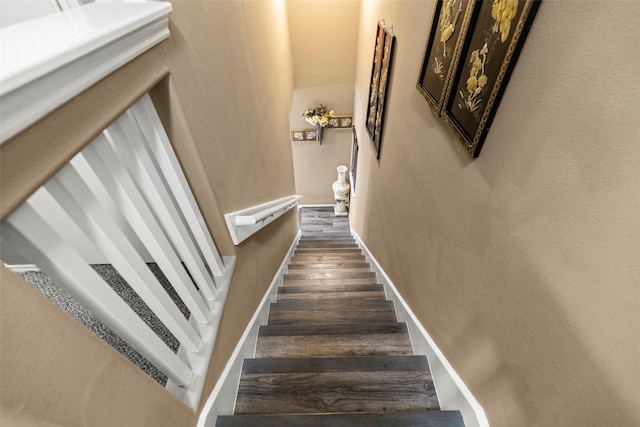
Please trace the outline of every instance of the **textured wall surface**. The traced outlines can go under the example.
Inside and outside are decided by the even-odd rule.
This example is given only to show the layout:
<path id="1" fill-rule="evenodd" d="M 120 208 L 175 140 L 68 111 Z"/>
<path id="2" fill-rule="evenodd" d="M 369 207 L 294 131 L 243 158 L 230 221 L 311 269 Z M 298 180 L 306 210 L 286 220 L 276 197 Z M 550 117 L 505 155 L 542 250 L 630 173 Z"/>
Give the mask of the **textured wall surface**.
<path id="1" fill-rule="evenodd" d="M 434 1 L 369 1 L 362 4 L 358 57 L 355 108 L 356 127 L 361 141 L 357 197 L 352 204 L 352 224 L 486 411 L 492 426 L 553 426 L 640 425 L 640 339 L 636 330 L 640 320 L 640 190 L 640 152 L 637 131 L 640 32 L 634 27 L 640 18 L 640 4 L 636 1 L 598 2 L 543 1 L 507 88 L 479 159 L 471 160 L 445 124 L 435 117 L 415 87 L 431 19 Z M 376 22 L 381 17 L 395 30 L 397 46 L 389 88 L 381 158 L 378 162 L 367 139 L 364 122 Z"/>
<path id="2" fill-rule="evenodd" d="M 2 217 L 6 215 L 143 94 L 153 88 L 151 95 L 175 148 L 220 253 L 238 257 L 203 395 L 205 401 L 295 236 L 298 227 L 295 211 L 287 214 L 236 248 L 232 244 L 222 214 L 295 193 L 288 120 L 293 86 L 285 1 L 172 1 L 173 9 L 170 19 L 171 37 L 0 147 Z M 71 319 L 2 266 L 1 302 L 2 306 L 0 396 L 2 425 L 75 426 L 193 426 L 199 412 L 188 407 Z"/>

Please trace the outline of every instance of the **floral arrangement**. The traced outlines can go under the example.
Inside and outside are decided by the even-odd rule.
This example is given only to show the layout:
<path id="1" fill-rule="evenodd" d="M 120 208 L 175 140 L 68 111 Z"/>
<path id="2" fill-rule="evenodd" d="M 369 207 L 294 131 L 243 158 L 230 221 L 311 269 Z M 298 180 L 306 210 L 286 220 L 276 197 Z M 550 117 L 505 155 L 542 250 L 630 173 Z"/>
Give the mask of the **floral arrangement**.
<path id="1" fill-rule="evenodd" d="M 327 126 L 330 118 L 334 116 L 334 111 L 330 109 L 326 106 L 322 104 L 318 104 L 315 108 L 306 110 L 303 114 L 304 117 L 307 122 L 313 125 L 319 125 L 323 127 Z"/>

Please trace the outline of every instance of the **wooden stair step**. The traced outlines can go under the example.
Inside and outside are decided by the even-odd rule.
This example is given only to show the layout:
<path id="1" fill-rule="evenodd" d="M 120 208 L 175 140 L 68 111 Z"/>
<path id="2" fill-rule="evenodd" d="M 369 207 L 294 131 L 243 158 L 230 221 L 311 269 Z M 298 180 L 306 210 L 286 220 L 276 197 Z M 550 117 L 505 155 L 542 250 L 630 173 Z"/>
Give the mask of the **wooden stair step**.
<path id="1" fill-rule="evenodd" d="M 268 415 L 248 415 L 218 416 L 216 426 L 221 427 L 343 427 L 449 427 L 465 427 L 460 411 L 433 411 L 421 411 L 386 413 L 361 413 L 331 414 L 300 414 Z"/>
<path id="2" fill-rule="evenodd" d="M 349 271 L 336 270 L 334 271 L 317 271 L 284 273 L 283 280 L 311 280 L 334 279 L 376 279 L 377 277 L 376 272 L 366 271 L 359 271 L 353 272 Z"/>
<path id="3" fill-rule="evenodd" d="M 355 238 L 349 234 L 334 234 L 330 236 L 323 235 L 313 236 L 301 236 L 298 242 L 314 242 L 318 241 L 323 242 L 331 241 L 342 242 L 356 242 Z"/>
<path id="4" fill-rule="evenodd" d="M 344 262 L 344 263 L 353 261 L 362 262 L 366 261 L 366 257 L 362 253 L 344 254 L 306 254 L 298 253 L 293 256 L 289 264 L 299 263 L 320 262 Z"/>
<path id="5" fill-rule="evenodd" d="M 341 237 L 346 235 L 347 231 L 346 230 L 342 231 L 337 230 L 335 231 L 302 231 L 301 236 L 303 238 L 307 238 L 307 237 L 311 238 L 320 237 L 328 237 L 337 236 Z"/>
<path id="6" fill-rule="evenodd" d="M 366 300 L 386 300 L 386 296 L 383 285 L 379 284 L 363 284 L 359 285 L 318 285 L 296 286 L 283 286 L 278 288 L 276 301 L 306 299 L 310 301 L 321 300 L 347 300 L 351 299 Z M 350 304 L 349 307 L 344 307 L 345 309 L 354 307 Z"/>
<path id="7" fill-rule="evenodd" d="M 336 324 L 309 324 L 273 325 L 261 326 L 259 330 L 255 357 L 329 357 L 352 356 L 393 355 L 412 355 L 413 351 L 405 323 L 386 322 L 372 323 Z"/>
<path id="8" fill-rule="evenodd" d="M 286 298 L 271 304 L 268 320 L 270 325 L 281 324 L 291 324 L 296 322 L 301 324 L 344 323 L 365 323 L 396 322 L 397 318 L 393 302 L 384 299 L 360 300 L 316 300 Z"/>
<path id="9" fill-rule="evenodd" d="M 328 262 L 317 262 L 295 263 L 291 263 L 287 266 L 290 272 L 297 272 L 298 270 L 315 269 L 326 269 L 328 270 L 345 269 L 349 270 L 354 269 L 371 269 L 371 265 L 367 262 L 357 260 L 355 261 L 348 261 L 340 262 L 342 261 Z"/>
<path id="10" fill-rule="evenodd" d="M 432 410 L 439 410 L 436 393 L 425 356 L 376 356 L 372 357 L 320 358 L 277 358 L 246 360 L 240 380 L 235 410 L 236 414 L 351 412 L 386 412 Z"/>
<path id="11" fill-rule="evenodd" d="M 348 273 L 350 274 L 355 273 L 374 273 L 369 265 L 363 267 L 349 268 L 317 269 L 319 268 L 296 268 L 290 269 L 284 274 L 297 275 L 309 275 L 316 276 L 320 274 L 325 275 L 325 277 L 311 277 L 312 279 L 323 278 L 338 278 L 340 277 L 328 277 L 331 275 L 340 275 Z M 354 278 L 348 276 L 345 278 Z M 365 276 L 368 278 L 374 276 Z M 295 279 L 297 277 L 292 277 Z"/>
<path id="12" fill-rule="evenodd" d="M 380 323 L 362 324 L 357 323 L 347 324 L 341 324 L 337 325 L 333 324 L 305 325 L 263 325 L 259 327 L 258 337 L 287 336 L 295 336 L 318 335 L 326 336 L 341 335 L 388 334 L 404 334 L 408 333 L 407 325 L 403 322 L 378 322 Z"/>
<path id="13" fill-rule="evenodd" d="M 336 227 L 338 228 L 330 231 L 326 229 L 333 226 L 331 225 L 317 224 L 311 225 L 312 224 L 304 226 L 305 230 L 303 231 L 303 235 L 307 235 L 316 233 L 319 234 L 330 234 L 332 233 L 341 234 L 350 233 L 348 226 L 342 227 Z"/>
<path id="14" fill-rule="evenodd" d="M 331 279 L 283 279 L 283 286 L 295 286 L 318 285 L 323 285 L 327 286 L 336 285 L 369 284 L 377 284 L 378 281 L 377 277 L 371 277 L 367 278 L 353 278 Z"/>
<path id="15" fill-rule="evenodd" d="M 332 235 L 304 236 L 300 236 L 298 243 L 333 243 L 331 242 L 340 243 L 357 243 L 356 239 L 350 234 L 334 234 Z"/>
<path id="16" fill-rule="evenodd" d="M 357 284 L 353 285 L 315 285 L 279 287 L 277 291 L 279 296 L 283 294 L 312 293 L 317 293 L 324 292 L 328 293 L 345 292 L 384 292 L 384 286 L 380 284 Z"/>
<path id="17" fill-rule="evenodd" d="M 355 242 L 337 242 L 334 240 L 329 240 L 327 241 L 314 241 L 312 242 L 302 241 L 297 244 L 296 249 L 321 248 L 359 248 L 358 244 L 354 241 Z"/>
<path id="18" fill-rule="evenodd" d="M 333 248 L 311 247 L 296 248 L 294 256 L 297 255 L 306 255 L 310 254 L 315 255 L 329 255 L 352 254 L 362 254 L 361 248 L 357 247 Z"/>
<path id="19" fill-rule="evenodd" d="M 336 301 L 311 301 L 304 298 L 284 300 L 270 304 L 270 312 L 295 311 L 302 311 L 307 312 L 318 311 L 327 313 L 332 311 L 349 310 L 359 311 L 370 310 L 376 311 L 383 310 L 393 310 L 394 306 L 393 301 L 384 300 L 382 301 L 344 301 L 340 300 Z"/>
<path id="20" fill-rule="evenodd" d="M 430 371 L 426 356 L 407 355 L 409 356 L 373 356 L 351 357 L 309 358 L 245 358 L 242 369 L 242 375 L 269 373 L 342 372 L 350 371 L 355 372 L 405 371 Z"/>

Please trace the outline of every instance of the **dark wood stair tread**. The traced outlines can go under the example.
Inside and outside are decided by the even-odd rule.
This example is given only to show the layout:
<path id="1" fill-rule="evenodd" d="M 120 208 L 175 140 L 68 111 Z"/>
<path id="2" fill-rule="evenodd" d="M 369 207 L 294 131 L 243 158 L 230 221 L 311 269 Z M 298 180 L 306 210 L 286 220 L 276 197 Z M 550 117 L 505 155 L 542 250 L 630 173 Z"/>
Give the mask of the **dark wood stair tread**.
<path id="1" fill-rule="evenodd" d="M 349 278 L 327 279 L 291 279 L 291 278 L 283 280 L 282 286 L 295 286 L 318 285 L 323 285 L 327 286 L 336 285 L 368 284 L 379 284 L 377 277 L 369 277 L 367 278 Z"/>
<path id="2" fill-rule="evenodd" d="M 366 260 L 365 256 L 360 251 L 359 253 L 339 254 L 314 254 L 308 253 L 304 254 L 298 253 L 293 256 L 291 260 L 290 264 L 299 263 L 322 262 L 350 262 L 354 261 L 365 262 Z"/>
<path id="3" fill-rule="evenodd" d="M 268 321 L 269 325 L 338 323 L 342 324 L 359 322 L 364 323 L 396 322 L 397 320 L 393 302 L 386 300 L 329 300 L 283 299 L 271 304 Z"/>
<path id="4" fill-rule="evenodd" d="M 314 293 L 325 292 L 329 293 L 342 292 L 355 292 L 360 291 L 365 292 L 384 291 L 383 285 L 379 284 L 354 284 L 352 285 L 332 285 L 328 286 L 324 285 L 289 286 L 278 288 L 278 294 Z"/>
<path id="5" fill-rule="evenodd" d="M 297 244 L 297 248 L 304 247 L 359 247 L 355 239 L 348 240 L 348 239 L 339 240 L 335 239 L 327 239 L 323 240 L 319 239 L 300 239 Z"/>
<path id="6" fill-rule="evenodd" d="M 381 413 L 335 414 L 248 415 L 218 416 L 216 427 L 254 427 L 258 426 L 265 427 L 465 427 L 460 411 L 434 411 Z"/>
<path id="7" fill-rule="evenodd" d="M 323 285 L 289 286 L 281 286 L 278 288 L 277 301 L 305 299 L 310 301 L 323 300 L 381 300 L 383 301 L 387 299 L 383 286 L 379 284 L 359 284 L 355 285 Z"/>
<path id="8" fill-rule="evenodd" d="M 245 359 L 242 368 L 242 374 L 279 373 L 324 372 L 343 372 L 347 371 L 360 372 L 401 371 L 430 371 L 426 356 L 407 355 L 409 356 L 372 356 L 350 357 L 308 358 L 263 358 Z"/>
<path id="9" fill-rule="evenodd" d="M 298 254 L 321 254 L 325 253 L 329 254 L 356 253 L 362 253 L 361 249 L 356 246 L 354 247 L 337 247 L 333 248 L 315 247 L 297 247 L 295 253 Z"/>
<path id="10" fill-rule="evenodd" d="M 394 309 L 394 305 L 392 301 L 385 300 L 383 301 L 354 301 L 350 300 L 340 301 L 316 301 L 302 299 L 298 300 L 283 300 L 270 304 L 270 312 L 295 311 L 317 311 L 326 312 L 328 316 L 330 311 L 352 310 L 356 311 L 369 310 L 383 310 Z"/>
<path id="11" fill-rule="evenodd" d="M 395 310 L 390 309 L 372 310 L 353 310 L 349 309 L 339 310 L 334 310 L 329 313 L 322 311 L 275 311 L 269 313 L 268 321 L 270 325 L 289 324 L 312 324 L 333 323 L 337 324 L 359 322 L 363 323 L 368 322 L 392 322 L 397 321 Z"/>
<path id="12" fill-rule="evenodd" d="M 342 278 L 365 277 L 377 277 L 372 275 L 359 276 L 360 273 L 374 273 L 369 265 L 364 267 L 346 268 L 326 268 L 322 269 L 314 268 L 296 268 L 288 270 L 287 275 L 298 275 L 299 277 L 288 276 L 288 278 L 295 278 L 293 279 L 302 278 L 300 275 L 305 275 L 312 279 L 333 278 Z"/>
<path id="13" fill-rule="evenodd" d="M 402 322 L 380 322 L 378 323 L 370 323 L 362 324 L 358 323 L 346 324 L 328 324 L 306 325 L 264 325 L 259 327 L 258 337 L 277 336 L 327 335 L 349 335 L 354 334 L 358 335 L 367 334 L 405 334 L 409 332 L 406 323 Z"/>
<path id="14" fill-rule="evenodd" d="M 354 269 L 371 269 L 371 265 L 364 261 L 357 260 L 355 261 L 348 261 L 320 262 L 290 263 L 288 266 L 289 272 L 295 272 L 299 270 L 320 269 L 330 269 L 328 270 L 343 269 L 347 270 Z"/>
<path id="15" fill-rule="evenodd" d="M 349 300 L 351 301 L 364 300 L 368 301 L 373 300 L 386 300 L 386 296 L 383 290 L 371 291 L 347 291 L 343 290 L 336 292 L 330 292 L 326 291 L 326 287 L 322 287 L 324 291 L 312 292 L 309 291 L 297 293 L 278 293 L 277 300 L 278 302 L 286 300 L 297 299 L 305 299 L 309 301 L 345 301 Z"/>
<path id="16" fill-rule="evenodd" d="M 387 412 L 433 410 L 440 409 L 430 372 L 425 371 L 382 371 L 360 372 L 349 371 L 333 372 L 310 372 L 247 374 L 242 376 L 239 384 L 235 410 L 236 414 L 347 412 Z"/>
<path id="17" fill-rule="evenodd" d="M 346 235 L 335 234 L 328 236 L 324 235 L 314 236 L 302 236 L 297 242 L 324 242 L 328 241 L 341 242 L 356 242 L 355 238 L 350 235 Z"/>
<path id="18" fill-rule="evenodd" d="M 413 351 L 409 335 L 406 331 L 406 324 L 391 322 L 363 322 L 356 324 L 285 324 L 261 326 L 259 330 L 255 354 L 257 358 L 274 357 L 331 357 L 354 356 L 395 355 L 412 355 Z"/>
<path id="19" fill-rule="evenodd" d="M 359 271 L 353 272 L 346 270 L 337 270 L 335 271 L 307 271 L 299 273 L 285 273 L 283 279 L 286 280 L 311 280 L 334 279 L 372 279 L 370 278 L 376 279 L 377 277 L 376 273 L 371 271 Z"/>

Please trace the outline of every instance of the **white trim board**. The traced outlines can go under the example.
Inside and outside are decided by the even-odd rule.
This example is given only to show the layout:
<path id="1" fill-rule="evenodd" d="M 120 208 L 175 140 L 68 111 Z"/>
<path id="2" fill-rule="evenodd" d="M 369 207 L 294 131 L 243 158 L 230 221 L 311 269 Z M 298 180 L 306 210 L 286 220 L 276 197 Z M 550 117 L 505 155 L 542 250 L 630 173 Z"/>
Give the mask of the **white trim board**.
<path id="1" fill-rule="evenodd" d="M 34 264 L 17 264 L 13 265 L 5 264 L 6 267 L 10 270 L 15 273 L 35 272 L 39 272 L 41 271 L 39 267 L 38 267 Z"/>
<path id="2" fill-rule="evenodd" d="M 420 323 L 399 292 L 355 230 L 351 229 L 353 235 L 361 247 L 366 257 L 371 263 L 385 289 L 387 298 L 393 300 L 399 322 L 406 322 L 414 349 L 416 354 L 425 354 L 428 359 L 432 376 L 441 408 L 443 410 L 457 410 L 461 412 L 466 427 L 490 427 L 483 409 L 455 371 L 429 334 Z"/>
<path id="3" fill-rule="evenodd" d="M 139 3 L 123 2 L 95 3 L 88 4 L 0 29 L 1 56 L 0 63 L 3 71 L 0 77 L 0 113 L 2 120 L 0 131 L 0 144 L 9 139 L 106 76 L 143 53 L 169 36 L 169 14 L 173 8 L 168 2 L 145 2 Z"/>
<path id="4" fill-rule="evenodd" d="M 282 284 L 283 276 L 286 272 L 289 260 L 292 256 L 301 234 L 299 231 L 283 260 L 270 285 L 227 363 L 211 394 L 208 398 L 198 419 L 197 427 L 215 427 L 216 420 L 219 415 L 232 415 L 235 404 L 242 366 L 244 358 L 254 358 L 259 326 L 267 323 L 270 303 L 276 300 L 277 288 Z"/>

